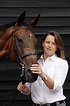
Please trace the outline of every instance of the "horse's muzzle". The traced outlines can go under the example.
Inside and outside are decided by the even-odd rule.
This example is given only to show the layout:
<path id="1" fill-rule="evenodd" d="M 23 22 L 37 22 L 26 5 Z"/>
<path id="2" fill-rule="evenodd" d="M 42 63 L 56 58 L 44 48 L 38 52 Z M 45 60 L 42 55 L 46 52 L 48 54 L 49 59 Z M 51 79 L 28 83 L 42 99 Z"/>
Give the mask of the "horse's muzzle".
<path id="1" fill-rule="evenodd" d="M 24 70 L 24 71 L 20 76 L 23 84 L 27 82 L 31 83 L 37 80 L 38 74 L 31 73 L 33 72 L 29 69 L 28 70 Z"/>

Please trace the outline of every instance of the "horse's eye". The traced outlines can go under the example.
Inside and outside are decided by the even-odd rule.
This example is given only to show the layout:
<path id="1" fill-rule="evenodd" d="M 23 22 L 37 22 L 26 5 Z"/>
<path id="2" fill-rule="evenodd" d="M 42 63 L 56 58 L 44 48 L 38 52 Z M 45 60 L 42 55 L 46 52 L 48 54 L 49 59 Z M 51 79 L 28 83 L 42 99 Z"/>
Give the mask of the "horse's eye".
<path id="1" fill-rule="evenodd" d="M 19 43 L 23 43 L 23 42 L 22 38 L 17 38 L 17 39 Z"/>

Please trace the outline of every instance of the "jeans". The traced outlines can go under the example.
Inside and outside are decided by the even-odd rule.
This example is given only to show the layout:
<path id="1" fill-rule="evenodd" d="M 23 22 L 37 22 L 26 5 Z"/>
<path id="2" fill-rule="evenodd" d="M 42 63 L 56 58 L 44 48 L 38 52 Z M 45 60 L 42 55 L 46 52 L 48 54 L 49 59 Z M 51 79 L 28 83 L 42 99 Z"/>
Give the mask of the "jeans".
<path id="1" fill-rule="evenodd" d="M 66 102 L 65 101 L 60 104 L 55 105 L 57 106 L 66 106 Z M 54 106 L 51 104 L 47 104 L 45 105 L 39 105 L 42 106 Z M 40 106 L 36 104 L 37 105 L 33 104 L 33 106 Z"/>
<path id="2" fill-rule="evenodd" d="M 64 100 L 64 102 L 58 105 L 59 106 L 66 106 L 66 102 Z"/>

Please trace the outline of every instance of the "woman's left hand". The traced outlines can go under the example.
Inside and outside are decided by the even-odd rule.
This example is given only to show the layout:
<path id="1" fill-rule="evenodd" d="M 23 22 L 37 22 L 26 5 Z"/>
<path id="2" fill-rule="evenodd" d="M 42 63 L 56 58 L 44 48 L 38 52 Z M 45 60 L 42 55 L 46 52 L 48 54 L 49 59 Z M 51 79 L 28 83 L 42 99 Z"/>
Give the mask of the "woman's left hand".
<path id="1" fill-rule="evenodd" d="M 38 64 L 32 64 L 31 68 L 30 68 L 32 72 L 32 73 L 39 74 L 39 75 L 42 74 L 42 67 Z"/>

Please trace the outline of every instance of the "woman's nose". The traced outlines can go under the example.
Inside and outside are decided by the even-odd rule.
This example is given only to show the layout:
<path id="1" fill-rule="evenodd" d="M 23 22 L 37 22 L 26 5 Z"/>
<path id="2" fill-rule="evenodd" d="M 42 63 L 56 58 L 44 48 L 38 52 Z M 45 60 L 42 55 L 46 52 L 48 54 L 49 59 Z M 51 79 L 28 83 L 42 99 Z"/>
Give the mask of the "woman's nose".
<path id="1" fill-rule="evenodd" d="M 52 43 L 49 43 L 49 46 L 52 46 Z"/>

